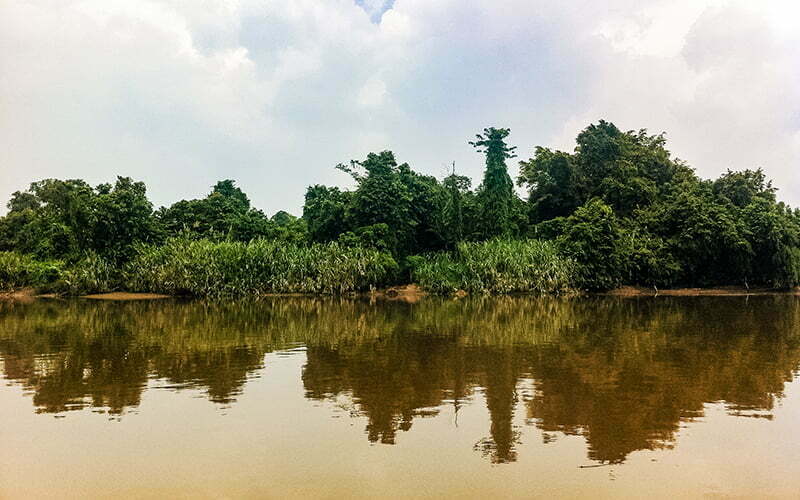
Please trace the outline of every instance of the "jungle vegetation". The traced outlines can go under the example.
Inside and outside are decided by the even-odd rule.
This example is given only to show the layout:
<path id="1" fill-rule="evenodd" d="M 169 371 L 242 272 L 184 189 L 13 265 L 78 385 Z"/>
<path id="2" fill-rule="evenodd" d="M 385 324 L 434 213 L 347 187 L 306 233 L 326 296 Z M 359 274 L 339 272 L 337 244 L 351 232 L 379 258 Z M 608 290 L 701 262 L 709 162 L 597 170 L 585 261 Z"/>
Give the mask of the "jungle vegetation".
<path id="1" fill-rule="evenodd" d="M 784 288 L 800 285 L 800 212 L 777 200 L 775 188 L 760 168 L 727 172 L 714 180 L 701 179 L 689 165 L 670 154 L 664 134 L 650 135 L 646 130 L 624 131 L 603 120 L 580 131 L 573 153 L 536 146 L 529 158 L 519 161 L 516 186 L 527 194 L 519 197 L 508 164 L 518 153 L 508 143 L 509 129 L 486 128 L 469 143 L 486 159 L 482 182 L 473 189 L 471 179 L 454 173 L 441 179 L 419 173 L 387 150 L 335 167 L 353 177 L 353 190 L 316 184 L 308 187 L 301 217 L 281 211 L 271 216 L 252 206 L 247 195 L 232 179 L 218 182 L 207 196 L 155 209 L 147 197 L 145 184 L 126 177 L 94 187 L 79 179 L 43 179 L 11 195 L 6 216 L 0 218 L 0 289 L 9 290 L 29 286 L 70 294 L 119 289 L 207 296 L 287 292 L 342 293 L 414 281 L 432 292 L 557 292 L 570 289 L 602 290 L 624 285 L 659 287 L 736 285 Z"/>

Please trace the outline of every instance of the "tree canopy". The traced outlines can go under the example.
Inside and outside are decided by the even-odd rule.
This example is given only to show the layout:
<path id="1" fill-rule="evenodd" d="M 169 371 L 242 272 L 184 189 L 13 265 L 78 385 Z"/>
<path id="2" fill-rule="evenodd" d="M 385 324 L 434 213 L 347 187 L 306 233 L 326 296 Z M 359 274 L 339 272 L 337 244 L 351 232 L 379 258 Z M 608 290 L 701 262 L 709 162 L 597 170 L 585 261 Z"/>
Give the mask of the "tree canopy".
<path id="1" fill-rule="evenodd" d="M 182 201 L 154 210 L 143 183 L 127 177 L 93 187 L 80 179 L 43 179 L 11 195 L 6 216 L 0 217 L 0 251 L 14 251 L 41 259 L 76 261 L 91 253 L 111 262 L 128 262 L 138 244 L 159 244 L 172 237 L 225 241 L 279 240 L 302 246 L 335 241 L 345 247 L 369 247 L 389 254 L 402 265 L 412 266 L 416 255 L 454 251 L 460 243 L 497 239 L 550 239 L 561 254 L 579 264 L 582 288 L 603 289 L 625 284 L 665 287 L 727 285 L 788 287 L 800 284 L 800 212 L 778 201 L 775 188 L 761 168 L 725 172 L 715 180 L 702 180 L 688 164 L 672 156 L 664 134 L 650 135 L 646 130 L 624 131 L 603 120 L 580 131 L 572 153 L 536 146 L 529 158 L 518 162 L 517 186 L 527 193 L 518 197 L 507 162 L 516 156 L 516 147 L 508 144 L 510 129 L 488 127 L 469 143 L 486 158 L 482 182 L 473 190 L 472 180 L 453 171 L 440 180 L 399 162 L 392 151 L 381 151 L 336 167 L 353 178 L 353 189 L 313 184 L 306 191 L 302 217 L 281 210 L 271 217 L 251 205 L 250 199 L 232 179 L 218 181 L 206 197 Z"/>

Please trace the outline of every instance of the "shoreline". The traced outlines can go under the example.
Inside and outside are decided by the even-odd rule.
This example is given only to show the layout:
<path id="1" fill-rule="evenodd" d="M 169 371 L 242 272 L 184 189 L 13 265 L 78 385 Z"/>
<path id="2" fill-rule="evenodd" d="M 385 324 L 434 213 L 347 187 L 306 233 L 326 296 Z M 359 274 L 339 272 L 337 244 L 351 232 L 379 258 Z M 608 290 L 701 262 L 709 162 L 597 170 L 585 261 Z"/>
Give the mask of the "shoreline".
<path id="1" fill-rule="evenodd" d="M 710 296 L 721 297 L 784 295 L 800 296 L 800 286 L 790 289 L 750 288 L 731 286 L 726 287 L 658 289 L 634 286 L 624 286 L 602 292 L 582 292 L 574 295 L 620 297 L 624 298 L 639 297 L 706 297 Z M 38 299 L 51 299 L 74 298 L 93 300 L 120 301 L 147 300 L 158 300 L 174 298 L 191 298 L 178 295 L 170 295 L 154 293 L 119 291 L 72 296 L 55 294 L 39 294 L 32 287 L 10 292 L 0 292 L 0 301 L 17 302 L 28 302 Z M 415 303 L 426 297 L 435 295 L 425 291 L 414 283 L 357 293 L 345 294 L 338 296 L 353 298 L 362 297 L 377 299 Z M 258 297 L 328 297 L 331 295 L 288 293 L 268 293 Z M 459 299 L 472 295 L 462 290 L 440 297 Z M 508 294 L 508 296 L 536 295 L 534 294 Z"/>
<path id="2" fill-rule="evenodd" d="M 599 293 L 598 295 L 603 295 L 620 297 L 667 296 L 697 297 L 702 296 L 754 296 L 777 295 L 791 295 L 800 296 L 800 288 L 786 289 L 762 288 L 750 288 L 735 286 L 724 287 L 660 289 L 630 286 L 625 286 Z"/>

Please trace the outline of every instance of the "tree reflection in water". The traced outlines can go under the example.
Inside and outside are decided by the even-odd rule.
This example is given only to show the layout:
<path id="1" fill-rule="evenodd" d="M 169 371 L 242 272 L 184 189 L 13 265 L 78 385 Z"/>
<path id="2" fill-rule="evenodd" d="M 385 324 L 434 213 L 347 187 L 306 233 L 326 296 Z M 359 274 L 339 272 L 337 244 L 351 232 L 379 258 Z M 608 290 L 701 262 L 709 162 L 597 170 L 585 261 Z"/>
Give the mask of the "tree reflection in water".
<path id="1" fill-rule="evenodd" d="M 149 379 L 162 379 L 172 388 L 202 388 L 213 402 L 232 405 L 250 377 L 261 373 L 266 353 L 304 344 L 307 358 L 302 377 L 307 399 L 326 401 L 349 397 L 355 412 L 366 417 L 369 441 L 391 444 L 419 418 L 437 415 L 443 405 L 469 404 L 477 391 L 484 397 L 490 418 L 488 435 L 476 443 L 476 449 L 496 463 L 515 461 L 520 430 L 513 425 L 516 411 L 524 407 L 525 421 L 541 429 L 546 442 L 559 433 L 584 436 L 591 460 L 618 464 L 635 450 L 672 447 L 680 423 L 703 415 L 704 403 L 723 402 L 733 415 L 770 418 L 773 406 L 800 363 L 800 299 L 790 296 L 632 299 L 604 297 L 576 298 L 478 298 L 455 301 L 429 298 L 415 304 L 338 299 L 278 298 L 255 302 L 223 303 L 169 301 L 120 303 L 77 301 L 37 301 L 29 304 L 0 303 L 0 352 L 6 379 L 17 382 L 32 393 L 37 412 L 61 412 L 94 406 L 116 415 L 138 405 Z M 531 388 L 526 397 L 520 387 Z"/>

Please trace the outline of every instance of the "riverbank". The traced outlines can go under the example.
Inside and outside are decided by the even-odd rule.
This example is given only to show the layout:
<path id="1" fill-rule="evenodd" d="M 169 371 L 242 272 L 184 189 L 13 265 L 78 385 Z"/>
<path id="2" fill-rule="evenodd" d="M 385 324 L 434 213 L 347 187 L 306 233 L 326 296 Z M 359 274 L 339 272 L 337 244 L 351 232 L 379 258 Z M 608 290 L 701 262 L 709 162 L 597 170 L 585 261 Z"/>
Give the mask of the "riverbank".
<path id="1" fill-rule="evenodd" d="M 759 281 L 756 288 L 726 286 L 676 288 L 681 285 L 745 283 L 744 279 L 706 280 L 693 276 L 685 280 L 648 281 L 622 270 L 599 269 L 566 256 L 554 242 L 546 240 L 492 240 L 484 242 L 463 242 L 451 251 L 401 257 L 374 248 L 352 247 L 336 243 L 304 245 L 286 244 L 270 240 L 255 240 L 247 243 L 173 239 L 160 246 L 140 246 L 130 260 L 117 262 L 90 255 L 76 262 L 40 261 L 28 255 L 0 251 L 0 290 L 37 290 L 23 294 L 53 293 L 63 296 L 106 296 L 97 294 L 134 292 L 168 296 L 207 298 L 254 298 L 279 295 L 342 296 L 368 296 L 416 300 L 425 293 L 443 296 L 537 294 L 570 295 L 599 292 L 621 296 L 671 295 L 748 295 L 788 292 L 775 287 L 798 283 L 794 280 Z M 651 287 L 633 285 L 614 288 L 625 282 L 652 283 Z"/>
<path id="2" fill-rule="evenodd" d="M 125 292 L 109 292 L 107 293 L 93 294 L 81 296 L 81 298 L 96 300 L 127 301 L 128 300 L 149 300 L 170 298 L 170 296 L 161 294 Z"/>
<path id="3" fill-rule="evenodd" d="M 720 297 L 780 295 L 800 296 L 800 287 L 785 289 L 730 287 L 660 289 L 631 286 L 626 286 L 602 292 L 592 292 L 574 293 L 568 295 L 599 296 L 606 296 L 626 298 L 645 297 L 700 297 L 715 296 Z M 367 292 L 345 294 L 340 297 L 363 298 L 411 303 L 416 303 L 431 295 L 438 296 L 442 295 L 428 293 L 417 284 L 411 283 Z M 120 301 L 159 300 L 173 298 L 189 298 L 184 295 L 174 295 L 121 291 L 109 292 L 75 296 L 75 298 L 104 301 Z M 29 302 L 39 299 L 57 299 L 70 297 L 70 295 L 49 293 L 39 294 L 32 287 L 16 291 L 0 293 L 0 301 L 17 302 Z M 261 298 L 290 297 L 319 297 L 330 296 L 325 294 L 271 293 L 258 296 Z M 445 296 L 454 299 L 464 298 L 471 295 L 487 295 L 485 294 L 470 294 L 462 289 Z M 507 295 L 528 296 L 537 294 L 517 294 L 505 294 Z"/>
<path id="4" fill-rule="evenodd" d="M 652 296 L 742 296 L 765 295 L 796 295 L 800 296 L 800 287 L 795 287 L 791 289 L 757 288 L 735 287 L 686 288 L 664 289 L 650 288 L 630 286 L 624 286 L 602 293 L 604 295 L 627 297 Z"/>

